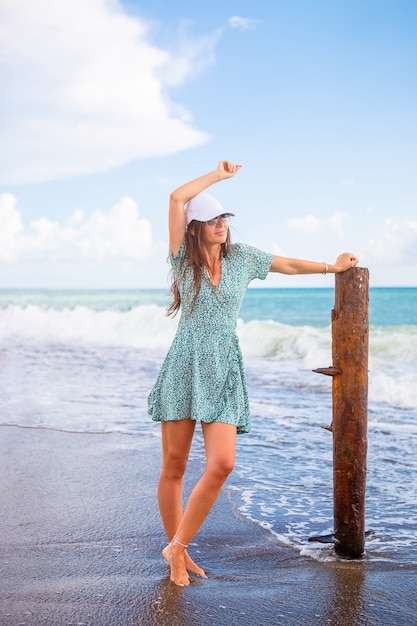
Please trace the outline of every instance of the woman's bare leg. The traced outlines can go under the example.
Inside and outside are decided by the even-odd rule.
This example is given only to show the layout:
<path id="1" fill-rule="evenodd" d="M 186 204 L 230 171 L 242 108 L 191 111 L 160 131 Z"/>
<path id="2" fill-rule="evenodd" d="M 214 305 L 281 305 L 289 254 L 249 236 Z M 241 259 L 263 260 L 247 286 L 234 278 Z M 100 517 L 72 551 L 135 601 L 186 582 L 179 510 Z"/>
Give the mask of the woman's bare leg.
<path id="1" fill-rule="evenodd" d="M 158 488 L 158 500 L 160 512 L 166 534 L 169 540 L 172 539 L 182 518 L 182 495 L 183 479 L 186 468 L 195 427 L 195 420 L 185 419 L 173 422 L 162 422 L 161 426 L 162 442 L 162 465 Z"/>
<path id="2" fill-rule="evenodd" d="M 162 468 L 158 488 L 158 499 L 160 512 L 166 534 L 171 543 L 183 515 L 182 504 L 182 494 L 183 480 L 195 427 L 195 420 L 185 419 L 175 422 L 162 422 L 162 449 L 163 453 Z M 184 556 L 185 568 L 205 578 L 204 570 L 196 564 L 186 550 Z"/>
<path id="3" fill-rule="evenodd" d="M 180 544 L 188 545 L 204 521 L 218 496 L 225 481 L 233 469 L 235 457 L 237 428 L 231 425 L 216 422 L 209 424 L 202 424 L 206 453 L 206 466 L 205 471 L 191 493 L 183 516 L 175 532 L 175 539 L 164 549 L 163 554 L 171 566 L 171 578 L 177 585 L 185 585 L 189 584 L 185 566 L 185 548 Z"/>

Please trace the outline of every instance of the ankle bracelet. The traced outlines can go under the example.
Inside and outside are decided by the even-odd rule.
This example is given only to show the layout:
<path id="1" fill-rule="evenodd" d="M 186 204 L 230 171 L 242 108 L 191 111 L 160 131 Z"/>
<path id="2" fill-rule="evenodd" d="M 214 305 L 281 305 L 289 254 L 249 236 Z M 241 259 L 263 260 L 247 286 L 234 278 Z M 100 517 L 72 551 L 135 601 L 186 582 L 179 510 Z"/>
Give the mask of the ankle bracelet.
<path id="1" fill-rule="evenodd" d="M 187 545 L 183 543 L 176 539 L 175 535 L 173 538 L 173 541 L 186 549 L 187 547 L 188 549 L 188 543 Z"/>

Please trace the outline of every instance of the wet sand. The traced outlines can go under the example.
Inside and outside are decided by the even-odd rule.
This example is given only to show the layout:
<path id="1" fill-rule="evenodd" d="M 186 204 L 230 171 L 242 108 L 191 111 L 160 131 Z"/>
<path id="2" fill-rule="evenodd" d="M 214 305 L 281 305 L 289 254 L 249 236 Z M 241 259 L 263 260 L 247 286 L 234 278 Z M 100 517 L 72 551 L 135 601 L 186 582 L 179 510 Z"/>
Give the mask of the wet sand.
<path id="1" fill-rule="evenodd" d="M 275 542 L 260 527 L 253 527 L 235 514 L 224 491 L 190 548 L 192 557 L 207 570 L 209 580 L 193 578 L 189 588 L 179 588 L 169 581 L 167 566 L 160 554 L 165 540 L 156 505 L 156 487 L 160 462 L 159 442 L 154 438 L 113 434 L 80 434 L 3 426 L 0 430 L 0 625 L 182 626 L 336 625 L 341 626 L 367 625 L 408 626 L 417 624 L 415 569 L 398 568 L 370 561 L 319 563 Z M 199 465 L 191 460 L 185 488 L 190 488 Z"/>

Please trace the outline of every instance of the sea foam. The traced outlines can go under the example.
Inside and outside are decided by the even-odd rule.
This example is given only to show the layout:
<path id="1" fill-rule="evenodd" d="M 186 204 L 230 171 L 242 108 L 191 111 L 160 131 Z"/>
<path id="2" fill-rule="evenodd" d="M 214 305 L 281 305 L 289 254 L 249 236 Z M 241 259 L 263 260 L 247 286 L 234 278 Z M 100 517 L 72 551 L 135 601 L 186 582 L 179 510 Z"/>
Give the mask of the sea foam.
<path id="1" fill-rule="evenodd" d="M 114 310 L 98 310 L 82 305 L 64 309 L 48 308 L 32 304 L 26 306 L 10 305 L 0 310 L 0 341 L 5 345 L 33 342 L 44 344 L 78 344 L 128 347 L 163 354 L 169 348 L 177 328 L 179 317 L 167 317 L 165 308 L 154 304 L 135 306 L 126 311 Z M 415 357 L 417 350 L 417 326 L 403 326 L 370 328 L 369 399 L 376 402 L 383 402 L 403 407 L 417 407 L 417 364 Z M 238 319 L 237 331 L 245 359 L 257 359 L 288 364 L 295 368 L 313 369 L 331 365 L 331 327 L 294 326 L 270 320 L 253 320 L 246 322 Z"/>

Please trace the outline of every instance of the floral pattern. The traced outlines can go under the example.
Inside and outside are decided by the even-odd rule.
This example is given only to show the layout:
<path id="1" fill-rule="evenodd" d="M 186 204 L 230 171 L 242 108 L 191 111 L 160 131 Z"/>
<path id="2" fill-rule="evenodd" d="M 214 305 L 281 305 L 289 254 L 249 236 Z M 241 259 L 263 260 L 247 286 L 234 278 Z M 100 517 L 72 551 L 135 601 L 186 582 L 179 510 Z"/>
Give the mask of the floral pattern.
<path id="1" fill-rule="evenodd" d="M 154 421 L 173 421 L 188 418 L 208 423 L 216 421 L 236 425 L 238 434 L 250 432 L 249 402 L 243 360 L 236 331 L 236 323 L 244 295 L 250 282 L 257 278 L 265 280 L 274 256 L 246 244 L 234 244 L 226 257 L 222 259 L 222 271 L 219 287 L 214 286 L 207 272 L 203 274 L 200 292 L 191 312 L 189 295 L 193 277 L 192 268 L 187 268 L 180 284 L 182 311 L 176 335 L 165 359 L 156 382 L 149 395 L 148 410 Z M 181 261 L 184 256 L 184 243 L 175 258 L 169 255 L 174 274 L 179 275 Z"/>

